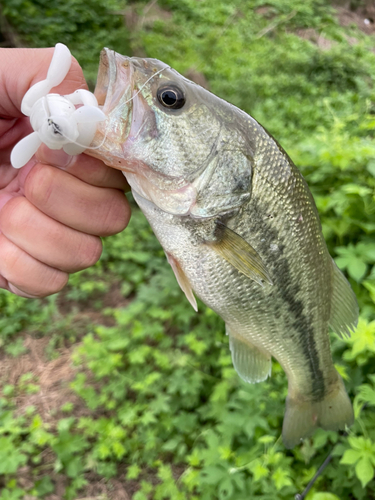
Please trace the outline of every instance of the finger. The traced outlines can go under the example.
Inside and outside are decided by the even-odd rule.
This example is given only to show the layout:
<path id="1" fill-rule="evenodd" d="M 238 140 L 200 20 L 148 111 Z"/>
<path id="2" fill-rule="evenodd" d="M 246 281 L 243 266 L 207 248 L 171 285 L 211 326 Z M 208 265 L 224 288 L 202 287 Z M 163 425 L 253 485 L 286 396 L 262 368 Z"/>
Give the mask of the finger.
<path id="1" fill-rule="evenodd" d="M 0 288 L 3 289 L 9 289 L 7 280 L 5 280 L 5 278 L 0 275 Z"/>
<path id="2" fill-rule="evenodd" d="M 130 207 L 123 192 L 116 189 L 93 186 L 84 182 L 68 173 L 50 166 L 39 163 L 33 167 L 26 179 L 24 187 L 24 192 L 27 199 L 46 215 L 74 229 L 90 234 L 100 236 L 106 236 L 118 233 L 127 226 L 130 216 Z"/>
<path id="3" fill-rule="evenodd" d="M 0 215 L 4 206 L 12 199 L 17 196 L 19 196 L 17 194 L 13 193 L 6 192 L 5 190 L 1 190 L 0 193 Z M 0 227 L 0 234 L 1 232 L 1 225 Z"/>
<path id="4" fill-rule="evenodd" d="M 0 288 L 5 289 L 19 296 L 26 298 L 38 298 L 38 297 L 26 293 L 19 289 L 15 286 L 10 283 L 4 278 L 0 275 Z"/>
<path id="5" fill-rule="evenodd" d="M 105 165 L 102 161 L 84 154 L 73 156 L 67 154 L 62 150 L 51 150 L 43 144 L 36 153 L 36 157 L 40 162 L 61 168 L 78 178 L 89 184 L 100 187 L 110 187 L 120 189 L 126 191 L 131 190 L 123 174 L 119 171 Z"/>
<path id="6" fill-rule="evenodd" d="M 10 164 L 6 164 L 2 166 L 1 165 L 0 176 L 0 190 L 1 190 L 9 185 L 17 175 L 17 171 L 13 168 L 12 168 Z"/>
<path id="7" fill-rule="evenodd" d="M 26 92 L 33 84 L 46 78 L 48 69 L 55 48 L 48 48 L 46 49 L 0 49 L 0 116 L 7 118 L 21 117 L 21 102 Z M 82 70 L 76 60 L 72 57 L 72 65 L 64 81 L 56 88 L 51 90 L 51 92 L 62 94 L 68 94 L 78 89 L 87 87 Z M 20 78 L 20 70 L 22 74 Z"/>
<path id="8" fill-rule="evenodd" d="M 10 163 L 10 153 L 14 146 L 19 140 L 33 131 L 28 117 L 21 117 L 23 118 L 5 120 L 7 119 L 0 120 L 0 165 L 4 163 Z"/>
<path id="9" fill-rule="evenodd" d="M 3 235 L 0 235 L 0 254 L 2 257 L 0 261 L 0 275 L 9 283 L 9 289 L 18 294 L 17 289 L 28 296 L 37 297 L 44 297 L 60 291 L 66 284 L 68 280 L 68 274 L 56 269 L 50 267 L 38 261 L 15 245 Z"/>
<path id="10" fill-rule="evenodd" d="M 32 299 L 38 298 L 42 298 L 42 297 L 38 295 L 34 295 L 24 292 L 18 288 L 14 285 L 10 283 L 8 283 L 7 289 L 14 294 L 24 298 L 34 298 Z"/>
<path id="11" fill-rule="evenodd" d="M 35 207 L 25 198 L 20 196 L 12 199 L 6 204 L 0 212 L 0 231 L 4 236 L 22 250 L 41 262 L 59 270 L 70 273 L 84 269 L 94 264 L 99 260 L 102 249 L 102 244 L 100 238 L 76 231 L 50 218 Z"/>

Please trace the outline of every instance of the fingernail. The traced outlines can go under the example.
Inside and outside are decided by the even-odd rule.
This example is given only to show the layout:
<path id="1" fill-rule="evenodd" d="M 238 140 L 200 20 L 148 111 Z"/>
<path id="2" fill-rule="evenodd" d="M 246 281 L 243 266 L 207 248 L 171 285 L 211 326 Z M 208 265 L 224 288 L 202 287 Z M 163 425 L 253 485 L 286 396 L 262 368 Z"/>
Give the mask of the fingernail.
<path id="1" fill-rule="evenodd" d="M 67 168 L 71 163 L 74 157 L 66 153 L 62 150 L 50 150 L 47 146 L 43 145 L 37 150 L 36 156 L 37 160 L 43 163 L 55 166 L 61 168 Z"/>

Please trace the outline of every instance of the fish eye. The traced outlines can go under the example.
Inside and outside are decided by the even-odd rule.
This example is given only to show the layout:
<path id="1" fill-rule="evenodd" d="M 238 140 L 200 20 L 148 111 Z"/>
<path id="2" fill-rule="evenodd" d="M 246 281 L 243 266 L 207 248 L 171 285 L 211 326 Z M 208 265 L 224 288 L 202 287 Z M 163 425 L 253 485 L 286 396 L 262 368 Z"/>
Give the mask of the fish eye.
<path id="1" fill-rule="evenodd" d="M 167 85 L 169 86 L 164 86 L 158 89 L 157 96 L 159 101 L 164 107 L 172 109 L 179 109 L 183 107 L 185 103 L 185 96 L 183 91 L 178 87 L 174 85 Z"/>

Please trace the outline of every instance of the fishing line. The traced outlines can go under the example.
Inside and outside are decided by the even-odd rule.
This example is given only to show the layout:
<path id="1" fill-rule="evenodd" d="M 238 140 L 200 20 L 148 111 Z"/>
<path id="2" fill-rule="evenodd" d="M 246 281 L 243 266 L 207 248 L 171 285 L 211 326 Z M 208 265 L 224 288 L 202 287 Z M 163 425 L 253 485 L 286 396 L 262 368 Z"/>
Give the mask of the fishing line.
<path id="1" fill-rule="evenodd" d="M 300 494 L 296 494 L 295 496 L 295 500 L 304 500 L 306 496 L 318 478 L 329 464 L 331 461 L 333 457 L 332 453 L 334 446 L 331 451 L 317 471 L 313 478 L 310 481 L 304 491 Z"/>
<path id="2" fill-rule="evenodd" d="M 86 149 L 95 150 L 101 148 L 106 140 L 108 133 L 107 129 L 104 136 L 100 144 L 96 146 L 87 146 L 80 143 L 74 140 L 68 136 L 61 130 L 60 132 L 63 137 L 68 140 L 72 143 L 78 146 L 83 147 Z M 143 89 L 147 84 L 151 80 L 159 74 L 166 70 L 171 69 L 168 65 L 166 68 L 163 68 L 155 73 L 149 77 L 146 81 L 133 96 L 122 104 L 126 104 L 133 100 Z M 46 106 L 45 110 L 49 119 L 50 115 L 48 104 L 47 96 L 45 96 Z"/>
<path id="3" fill-rule="evenodd" d="M 95 150 L 101 148 L 106 140 L 108 133 L 107 129 L 104 136 L 100 144 L 96 146 L 88 146 L 80 143 L 76 141 L 71 139 L 70 137 L 66 135 L 61 131 L 61 135 L 66 139 L 67 139 L 72 143 L 76 145 L 84 148 L 87 149 Z"/>
<path id="4" fill-rule="evenodd" d="M 159 74 L 166 70 L 171 69 L 173 69 L 169 66 L 165 67 L 167 68 L 163 68 L 152 75 L 146 81 L 134 95 L 133 97 L 132 97 L 123 103 L 126 104 L 132 100 L 139 94 L 149 81 Z"/>
<path id="5" fill-rule="evenodd" d="M 318 478 L 329 464 L 333 458 L 333 452 L 336 445 L 335 443 L 331 448 L 330 452 L 321 465 L 302 493 L 295 494 L 294 500 L 304 500 Z M 349 430 L 340 435 L 344 438 L 347 438 L 350 434 L 350 430 Z M 362 410 L 367 407 L 366 403 L 362 408 Z"/>

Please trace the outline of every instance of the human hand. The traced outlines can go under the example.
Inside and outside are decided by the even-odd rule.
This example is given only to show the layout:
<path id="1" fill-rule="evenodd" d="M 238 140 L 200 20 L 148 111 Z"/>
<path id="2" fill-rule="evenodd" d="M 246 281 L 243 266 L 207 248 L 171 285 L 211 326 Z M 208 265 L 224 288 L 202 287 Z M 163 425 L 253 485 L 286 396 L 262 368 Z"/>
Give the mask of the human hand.
<path id="1" fill-rule="evenodd" d="M 20 170 L 13 169 L 10 164 L 10 153 L 15 144 L 23 137 L 32 131 L 28 119 L 21 114 L 20 107 L 23 96 L 34 83 L 45 78 L 53 53 L 52 49 L 0 49 L 0 287 L 25 297 L 42 297 L 58 292 L 67 284 L 69 273 L 84 269 L 92 265 L 99 259 L 102 248 L 100 237 L 118 233 L 126 227 L 130 217 L 130 208 L 123 192 L 128 186 L 121 172 L 108 167 L 98 160 L 85 155 L 68 156 L 61 150 L 52 151 L 42 145 L 34 158 Z M 68 94 L 80 88 L 87 88 L 82 71 L 75 59 L 64 82 L 51 92 Z"/>

